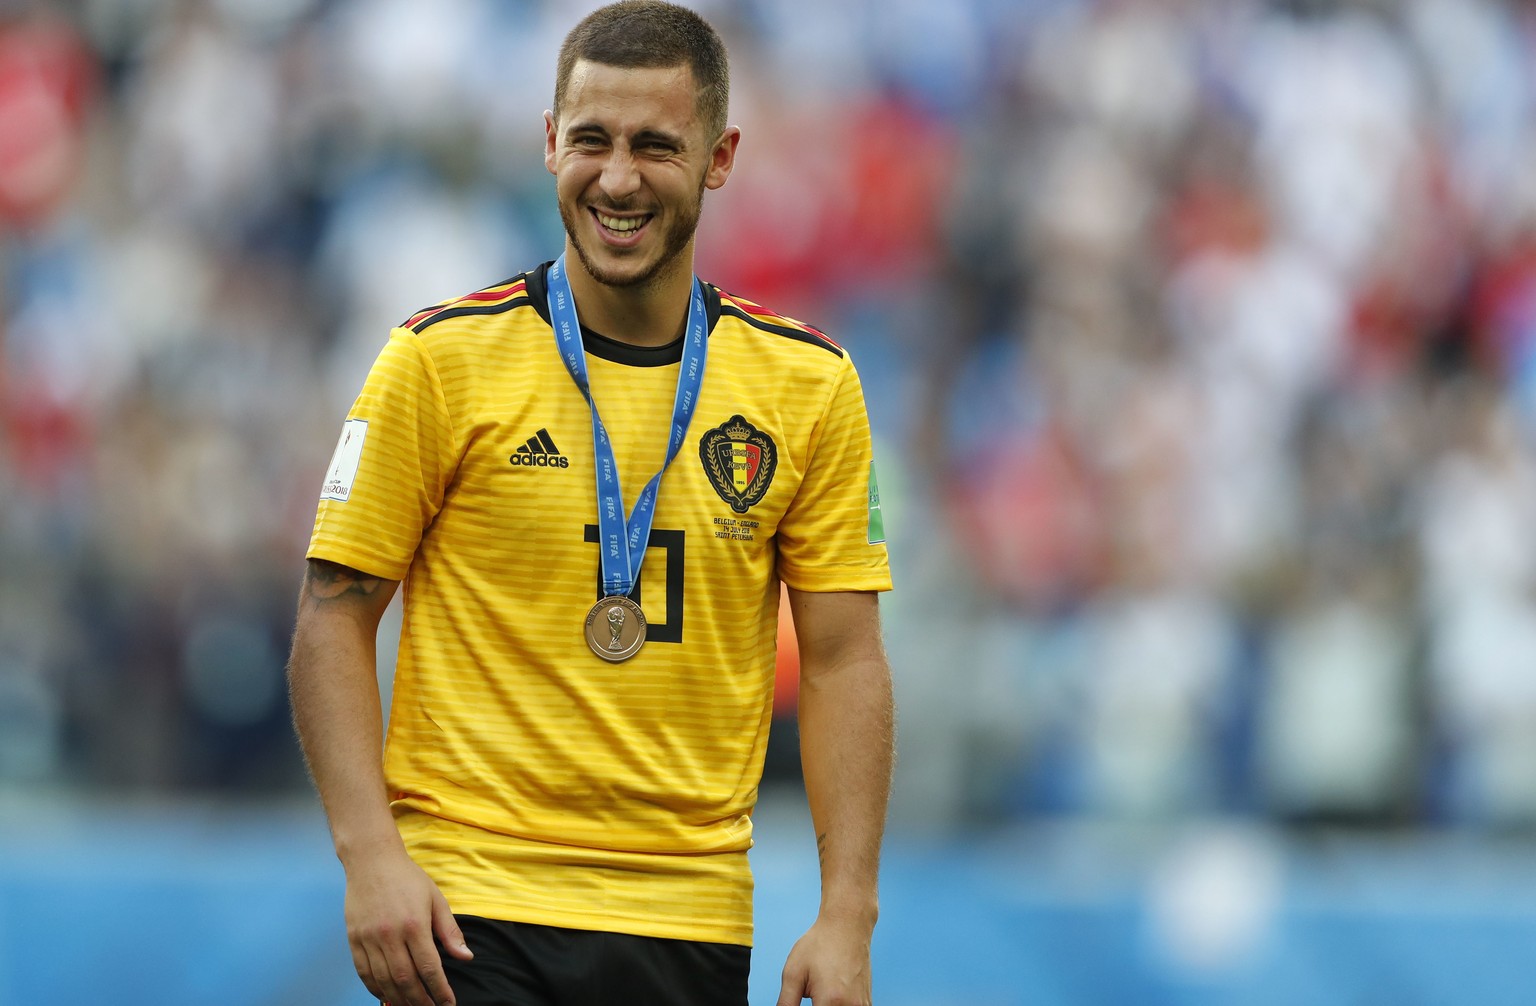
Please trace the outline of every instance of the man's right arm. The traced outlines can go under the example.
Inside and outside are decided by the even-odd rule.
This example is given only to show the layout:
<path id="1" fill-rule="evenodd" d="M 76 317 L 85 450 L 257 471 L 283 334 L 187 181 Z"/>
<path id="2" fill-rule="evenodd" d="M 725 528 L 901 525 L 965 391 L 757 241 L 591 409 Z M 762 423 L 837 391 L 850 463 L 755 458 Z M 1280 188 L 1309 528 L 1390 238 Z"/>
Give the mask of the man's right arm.
<path id="1" fill-rule="evenodd" d="M 380 620 L 399 583 L 326 560 L 310 559 L 301 594 L 288 676 L 296 731 L 329 822 L 335 848 L 347 875 L 346 922 L 356 970 L 372 994 L 397 1006 L 449 1006 L 453 1001 L 433 939 L 434 934 L 456 958 L 471 956 L 443 895 L 407 854 L 391 815 L 382 766 L 382 720 L 376 674 L 376 638 Z"/>

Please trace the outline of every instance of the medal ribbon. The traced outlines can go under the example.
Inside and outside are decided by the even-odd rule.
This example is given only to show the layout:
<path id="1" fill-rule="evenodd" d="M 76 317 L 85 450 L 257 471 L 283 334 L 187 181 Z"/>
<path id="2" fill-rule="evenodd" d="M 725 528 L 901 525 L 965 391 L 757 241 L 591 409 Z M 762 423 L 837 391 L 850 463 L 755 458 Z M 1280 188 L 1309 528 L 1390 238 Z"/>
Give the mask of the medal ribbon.
<path id="1" fill-rule="evenodd" d="M 576 309 L 562 254 L 549 269 L 547 298 L 552 326 L 564 365 L 591 409 L 595 461 L 602 582 L 608 596 L 629 596 L 641 569 L 652 526 L 661 478 L 681 448 L 697 404 L 705 366 L 707 318 L 701 281 L 694 277 L 666 456 L 661 468 L 644 487 L 627 521 L 623 514 L 623 500 L 614 451 L 592 395 Z"/>

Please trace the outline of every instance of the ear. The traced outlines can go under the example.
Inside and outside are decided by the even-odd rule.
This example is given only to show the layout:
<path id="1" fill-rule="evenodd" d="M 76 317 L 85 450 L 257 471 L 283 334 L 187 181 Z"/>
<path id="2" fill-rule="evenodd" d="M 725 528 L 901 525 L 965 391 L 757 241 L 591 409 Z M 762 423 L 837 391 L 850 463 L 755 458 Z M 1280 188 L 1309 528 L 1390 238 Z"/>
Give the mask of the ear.
<path id="1" fill-rule="evenodd" d="M 553 111 L 547 110 L 543 113 L 546 135 L 546 145 L 544 159 L 547 170 L 552 174 L 556 174 L 557 126 Z"/>
<path id="2" fill-rule="evenodd" d="M 728 126 L 711 151 L 710 162 L 706 174 L 705 187 L 712 190 L 722 187 L 733 170 L 735 157 L 741 134 L 738 126 Z"/>

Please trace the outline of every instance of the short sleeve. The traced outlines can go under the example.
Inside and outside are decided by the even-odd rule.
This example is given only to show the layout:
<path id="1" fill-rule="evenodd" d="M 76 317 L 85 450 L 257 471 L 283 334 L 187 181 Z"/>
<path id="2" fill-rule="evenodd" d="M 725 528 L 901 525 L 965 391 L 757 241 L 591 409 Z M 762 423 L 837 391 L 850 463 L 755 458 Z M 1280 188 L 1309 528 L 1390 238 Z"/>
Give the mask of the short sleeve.
<path id="1" fill-rule="evenodd" d="M 323 485 L 307 556 L 341 563 L 371 574 L 395 580 L 404 579 L 423 534 L 442 505 L 445 489 L 452 475 L 455 453 L 452 426 L 436 369 L 420 338 L 408 330 L 396 328 L 378 357 L 346 419 Z"/>
<path id="2" fill-rule="evenodd" d="M 816 592 L 889 590 L 893 586 L 874 493 L 874 461 L 867 413 L 861 384 L 850 359 L 845 358 L 825 410 L 811 438 L 804 479 L 778 527 L 780 578 L 792 588 Z"/>

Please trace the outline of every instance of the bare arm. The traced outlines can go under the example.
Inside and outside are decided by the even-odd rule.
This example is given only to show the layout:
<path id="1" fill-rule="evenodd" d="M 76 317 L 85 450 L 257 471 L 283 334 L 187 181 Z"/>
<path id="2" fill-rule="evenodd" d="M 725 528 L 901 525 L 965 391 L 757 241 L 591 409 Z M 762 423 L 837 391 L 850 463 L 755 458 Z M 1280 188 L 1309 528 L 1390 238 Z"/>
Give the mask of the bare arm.
<path id="1" fill-rule="evenodd" d="M 295 725 L 303 751 L 329 820 L 337 852 L 344 864 L 355 850 L 401 844 L 388 807 L 382 765 L 382 720 L 376 674 L 376 639 L 379 622 L 399 584 L 324 560 L 310 560 L 302 589 L 288 674 Z"/>
<path id="2" fill-rule="evenodd" d="M 868 593 L 810 593 L 791 589 L 788 594 L 800 644 L 801 682 L 798 712 L 803 772 L 821 864 L 822 896 L 817 922 L 795 946 L 785 967 L 780 1006 L 793 1006 L 809 996 L 816 1006 L 866 1006 L 871 1002 L 870 941 L 878 913 L 877 875 L 894 759 L 894 713 L 890 672 L 881 641 L 876 594 Z"/>
<path id="3" fill-rule="evenodd" d="M 355 968 L 371 993 L 398 1006 L 448 1006 L 454 1001 L 432 940 L 433 932 L 456 957 L 469 958 L 468 950 L 442 894 L 408 856 L 390 812 L 382 765 L 382 718 L 377 684 L 376 639 L 380 619 L 399 584 L 336 563 L 311 559 L 302 588 L 288 676 L 296 730 L 330 825 L 334 844 L 347 875 L 346 919 Z"/>

